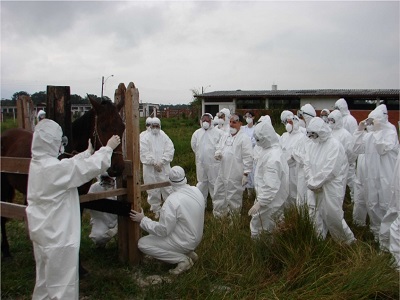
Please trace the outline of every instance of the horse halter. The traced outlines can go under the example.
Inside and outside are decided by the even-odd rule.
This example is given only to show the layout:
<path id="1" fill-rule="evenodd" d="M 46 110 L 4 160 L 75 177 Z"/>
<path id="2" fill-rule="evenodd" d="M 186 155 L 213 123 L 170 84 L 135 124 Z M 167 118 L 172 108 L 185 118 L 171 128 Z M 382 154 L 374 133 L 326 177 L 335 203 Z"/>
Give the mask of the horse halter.
<path id="1" fill-rule="evenodd" d="M 98 133 L 97 126 L 97 115 L 95 115 L 95 124 L 93 133 L 94 141 L 93 148 L 96 149 L 96 141 L 98 140 L 101 146 L 104 147 L 103 143 L 102 142 Z M 120 151 L 117 151 L 113 150 L 113 154 L 117 154 L 122 155 L 124 154 Z"/>

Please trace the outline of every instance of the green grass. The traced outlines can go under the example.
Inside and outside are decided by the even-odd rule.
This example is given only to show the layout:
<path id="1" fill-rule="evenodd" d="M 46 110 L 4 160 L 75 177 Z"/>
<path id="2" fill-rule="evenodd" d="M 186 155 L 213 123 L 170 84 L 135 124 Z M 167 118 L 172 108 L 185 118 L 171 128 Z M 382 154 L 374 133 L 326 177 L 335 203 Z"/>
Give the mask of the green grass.
<path id="1" fill-rule="evenodd" d="M 250 219 L 246 213 L 251 206 L 254 199 L 245 192 L 242 213 L 231 219 L 216 220 L 212 215 L 212 207 L 210 198 L 208 202 L 203 240 L 196 251 L 201 259 L 187 272 L 157 285 L 140 287 L 135 279 L 139 276 L 159 275 L 168 276 L 168 270 L 173 266 L 154 260 L 145 259 L 139 266 L 131 266 L 118 260 L 118 241 L 114 239 L 108 243 L 105 249 L 96 249 L 88 237 L 90 230 L 88 213 L 84 214 L 82 234 L 81 253 L 84 266 L 90 271 L 90 275 L 80 280 L 80 299 L 91 299 L 336 299 L 399 299 L 399 274 L 393 267 L 393 259 L 389 253 L 381 252 L 372 235 L 366 228 L 354 226 L 351 221 L 352 205 L 347 194 L 344 205 L 346 219 L 358 240 L 356 244 L 349 246 L 336 244 L 329 236 L 325 241 L 315 236 L 313 226 L 305 210 L 292 207 L 285 211 L 285 218 L 273 233 L 263 235 L 259 240 L 251 241 L 249 226 Z M 35 281 L 35 264 L 31 246 L 23 221 L 10 220 L 7 225 L 13 258 L 9 260 L 2 259 L 1 270 L 1 299 L 30 299 Z M 171 137 L 175 147 L 175 157 L 171 165 L 180 165 L 186 170 L 189 184 L 195 185 L 195 172 L 194 155 L 190 147 L 191 134 L 198 128 L 198 121 L 185 119 L 162 119 L 162 129 Z M 146 193 L 142 193 L 142 201 L 145 212 L 149 209 L 146 199 Z M 282 133 L 283 127 L 279 125 L 278 133 Z M 141 121 L 141 130 L 145 127 Z"/>

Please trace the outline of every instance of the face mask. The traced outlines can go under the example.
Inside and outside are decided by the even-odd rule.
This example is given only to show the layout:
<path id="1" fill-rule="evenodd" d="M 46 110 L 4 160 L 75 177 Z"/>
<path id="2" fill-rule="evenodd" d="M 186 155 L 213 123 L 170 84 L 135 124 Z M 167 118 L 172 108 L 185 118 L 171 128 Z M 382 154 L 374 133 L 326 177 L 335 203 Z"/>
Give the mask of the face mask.
<path id="1" fill-rule="evenodd" d="M 370 132 L 374 131 L 374 126 L 372 125 L 367 125 L 366 127 L 368 132 Z"/>
<path id="2" fill-rule="evenodd" d="M 237 129 L 235 128 L 230 127 L 230 133 L 231 135 L 235 135 L 237 133 Z"/>
<path id="3" fill-rule="evenodd" d="M 249 124 L 253 123 L 253 119 L 251 118 L 246 118 L 247 125 L 248 124 Z"/>
<path id="4" fill-rule="evenodd" d="M 152 127 L 151 132 L 153 135 L 158 135 L 160 131 L 160 129 L 158 128 L 153 128 Z"/>
<path id="5" fill-rule="evenodd" d="M 288 123 L 287 123 L 285 127 L 287 132 L 289 133 L 292 132 L 293 128 L 292 124 Z"/>
<path id="6" fill-rule="evenodd" d="M 321 117 L 324 121 L 326 123 L 328 123 L 328 116 L 325 115 Z"/>
<path id="7" fill-rule="evenodd" d="M 333 130 L 335 127 L 335 123 L 329 122 L 328 124 L 331 129 Z"/>
<path id="8" fill-rule="evenodd" d="M 208 122 L 203 122 L 202 124 L 202 128 L 206 130 L 209 129 L 210 125 Z"/>
<path id="9" fill-rule="evenodd" d="M 218 123 L 219 125 L 223 125 L 224 124 L 224 120 L 220 118 L 219 120 L 218 118 Z"/>

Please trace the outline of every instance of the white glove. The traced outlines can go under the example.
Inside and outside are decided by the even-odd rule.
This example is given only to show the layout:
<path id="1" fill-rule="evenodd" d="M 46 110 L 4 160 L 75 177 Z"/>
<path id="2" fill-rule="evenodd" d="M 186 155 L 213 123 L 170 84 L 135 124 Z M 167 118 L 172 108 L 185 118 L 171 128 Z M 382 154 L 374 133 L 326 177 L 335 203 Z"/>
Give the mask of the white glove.
<path id="1" fill-rule="evenodd" d="M 322 192 L 322 187 L 318 188 L 315 187 L 310 185 L 307 185 L 308 188 L 315 193 L 318 193 Z"/>
<path id="2" fill-rule="evenodd" d="M 242 180 L 242 186 L 245 186 L 248 182 L 248 176 L 247 175 L 243 175 Z"/>
<path id="3" fill-rule="evenodd" d="M 366 129 L 366 125 L 365 120 L 364 120 L 360 122 L 358 128 L 359 131 L 364 131 Z"/>
<path id="4" fill-rule="evenodd" d="M 94 149 L 92 143 L 91 144 L 91 140 L 89 137 L 88 143 L 88 147 L 87 150 L 91 153 L 89 154 L 93 154 L 94 153 Z"/>
<path id="5" fill-rule="evenodd" d="M 217 160 L 221 160 L 222 158 L 222 152 L 219 150 L 218 149 L 215 153 L 214 158 Z"/>
<path id="6" fill-rule="evenodd" d="M 141 221 L 144 217 L 143 209 L 141 207 L 141 211 L 140 213 L 134 210 L 131 210 L 130 214 L 130 218 L 132 221 L 140 223 Z"/>
<path id="7" fill-rule="evenodd" d="M 162 167 L 163 167 L 162 163 L 159 162 L 154 164 L 154 169 L 158 172 L 162 172 Z"/>
<path id="8" fill-rule="evenodd" d="M 121 141 L 119 136 L 118 135 L 114 135 L 108 140 L 107 145 L 108 146 L 114 150 L 120 143 Z"/>
<path id="9" fill-rule="evenodd" d="M 261 207 L 260 202 L 256 202 L 250 209 L 248 212 L 248 215 L 251 216 L 256 214 L 260 212 L 259 211 Z"/>

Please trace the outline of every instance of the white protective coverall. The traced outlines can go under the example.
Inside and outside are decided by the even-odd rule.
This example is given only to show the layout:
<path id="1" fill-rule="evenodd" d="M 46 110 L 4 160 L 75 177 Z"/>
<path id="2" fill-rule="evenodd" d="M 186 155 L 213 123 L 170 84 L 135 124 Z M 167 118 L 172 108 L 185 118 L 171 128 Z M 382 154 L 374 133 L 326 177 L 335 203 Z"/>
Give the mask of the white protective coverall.
<path id="1" fill-rule="evenodd" d="M 151 133 L 151 129 L 150 125 L 151 126 L 152 119 L 151 117 L 147 117 L 145 122 L 146 128 L 146 130 L 142 131 L 140 134 L 140 139 L 142 139 L 146 134 Z"/>
<path id="2" fill-rule="evenodd" d="M 332 137 L 330 127 L 321 118 L 317 117 L 311 120 L 307 128 L 308 133 L 314 132 L 318 134 L 318 138 L 314 139 L 310 138 L 312 142 L 309 146 L 306 152 L 306 158 L 304 167 L 306 180 L 308 189 L 307 196 L 315 199 L 315 223 L 317 231 L 323 239 L 326 237 L 328 230 L 335 241 L 342 242 L 349 244 L 355 241 L 354 235 L 344 219 L 343 204 L 345 193 L 348 164 L 347 158 L 343 147 L 340 142 Z"/>
<path id="3" fill-rule="evenodd" d="M 341 112 L 343 119 L 343 127 L 351 134 L 352 134 L 357 130 L 358 124 L 357 126 L 357 121 L 351 114 L 348 108 L 347 101 L 343 98 L 339 98 L 335 103 L 335 109 L 339 110 Z"/>
<path id="4" fill-rule="evenodd" d="M 249 125 L 243 126 L 241 128 L 246 135 L 248 135 L 251 141 L 252 146 L 253 150 L 256 145 L 256 142 L 253 136 L 255 128 L 255 124 L 254 123 L 252 127 L 249 127 Z M 254 166 L 253 169 L 248 175 L 248 181 L 245 186 L 246 189 L 254 189 Z M 254 117 L 253 120 L 252 122 L 254 122 Z"/>
<path id="5" fill-rule="evenodd" d="M 224 108 L 219 111 L 220 115 L 221 113 L 225 115 L 225 120 L 224 120 L 221 118 L 219 118 L 220 124 L 221 125 L 220 129 L 225 132 L 228 133 L 229 133 L 230 129 L 230 122 L 231 114 L 229 109 L 227 108 Z"/>
<path id="6" fill-rule="evenodd" d="M 210 126 L 207 130 L 200 128 L 193 133 L 191 140 L 191 147 L 195 155 L 197 183 L 197 188 L 203 193 L 205 204 L 207 201 L 208 192 L 213 200 L 214 196 L 214 187 L 220 166 L 220 161 L 215 159 L 214 155 L 221 136 L 225 133 L 216 127 Z"/>
<path id="7" fill-rule="evenodd" d="M 379 238 L 379 233 L 382 220 L 386 213 L 389 205 L 391 189 L 390 185 L 393 174 L 398 152 L 398 136 L 387 123 L 386 119 L 380 108 L 375 108 L 368 116 L 368 118 L 374 118 L 374 123 L 369 133 L 365 131 L 364 121 L 360 121 L 359 129 L 353 134 L 354 142 L 354 149 L 355 153 L 360 154 L 364 153 L 366 162 L 366 176 L 365 187 L 367 210 L 370 220 L 370 228 L 374 235 L 377 241 Z"/>
<path id="8" fill-rule="evenodd" d="M 273 127 L 265 121 L 256 125 L 254 136 L 258 145 L 261 149 L 257 163 L 254 180 L 256 195 L 255 205 L 258 201 L 260 207 L 256 213 L 251 216 L 250 227 L 251 235 L 254 239 L 263 231 L 271 231 L 275 226 L 275 221 L 281 214 L 287 198 L 289 194 L 289 168 L 284 155 L 279 144 L 279 140 Z"/>
<path id="9" fill-rule="evenodd" d="M 397 219 L 397 223 L 393 226 L 398 228 L 399 224 L 400 206 L 400 151 L 397 157 L 396 164 L 394 170 L 394 174 L 391 183 L 391 197 L 387 211 L 381 222 L 380 234 L 379 239 L 381 248 L 384 249 L 389 250 L 392 243 L 392 232 L 391 226 Z M 400 236 L 398 232 L 397 235 L 394 235 L 393 246 L 397 247 L 397 251 L 394 251 L 393 255 L 396 256 L 397 254 L 396 261 L 400 264 L 400 253 L 400 249 L 398 246 L 400 242 Z"/>
<path id="10" fill-rule="evenodd" d="M 292 155 L 296 161 L 298 165 L 297 178 L 298 178 L 297 185 L 297 197 L 296 201 L 298 206 L 303 206 L 301 205 L 308 204 L 309 206 L 313 206 L 316 204 L 312 202 L 310 203 L 308 202 L 315 200 L 307 198 L 307 185 L 305 177 L 304 167 L 304 163 L 307 150 L 312 142 L 306 135 L 301 139 L 299 139 L 297 143 L 293 146 Z M 311 120 L 316 116 L 315 110 L 311 104 L 306 104 L 298 111 L 298 115 L 302 116 L 304 120 L 300 119 L 299 125 L 303 120 L 304 124 L 304 127 L 301 127 L 302 132 L 306 133 L 308 131 L 306 129 Z"/>
<path id="11" fill-rule="evenodd" d="M 144 184 L 154 183 L 168 181 L 168 176 L 170 169 L 170 163 L 173 159 L 175 150 L 172 142 L 165 132 L 157 128 L 152 128 L 151 131 L 143 136 L 140 141 L 140 159 L 143 165 L 143 176 Z M 162 202 L 161 197 L 165 200 L 172 191 L 171 187 L 167 187 L 147 190 L 148 196 L 147 200 L 150 205 L 150 210 L 154 212 L 156 215 L 160 212 Z M 152 118 L 152 124 L 159 124 L 161 129 L 161 123 L 159 119 L 155 117 L 156 118 Z M 157 163 L 160 171 L 157 170 Z"/>
<path id="12" fill-rule="evenodd" d="M 30 163 L 27 196 L 28 205 L 26 211 L 30 236 L 33 243 L 34 253 L 36 264 L 36 283 L 32 299 L 79 299 L 79 288 L 78 265 L 81 230 L 80 207 L 77 187 L 89 181 L 110 168 L 113 149 L 108 146 L 102 147 L 92 155 L 88 150 L 68 159 L 59 160 L 58 158 L 62 135 L 62 129 L 57 123 L 49 119 L 42 119 L 35 128 L 32 144 L 32 159 Z"/>
<path id="13" fill-rule="evenodd" d="M 289 111 L 284 111 L 281 115 L 281 119 L 286 121 L 288 119 L 292 120 L 292 124 L 288 123 L 286 125 L 286 132 L 283 133 L 280 138 L 280 144 L 288 165 L 289 167 L 289 193 L 286 205 L 296 204 L 297 194 L 298 176 L 299 162 L 297 162 L 293 156 L 293 148 L 306 137 L 300 130 L 299 119 L 295 116 Z"/>
<path id="14" fill-rule="evenodd" d="M 216 155 L 218 154 L 222 155 L 220 170 L 217 177 L 214 190 L 213 209 L 213 213 L 215 217 L 221 217 L 226 216 L 230 213 L 240 212 L 242 205 L 242 199 L 244 188 L 242 185 L 242 180 L 244 173 L 248 174 L 252 171 L 253 165 L 253 151 L 250 138 L 240 129 L 233 137 L 231 134 L 223 134 L 217 147 Z"/>
<path id="15" fill-rule="evenodd" d="M 352 215 L 353 219 L 353 223 L 359 226 L 366 226 L 367 215 L 366 196 L 365 190 L 366 188 L 366 165 L 365 154 L 358 154 L 356 168 L 356 177 L 354 183 L 354 200 L 353 213 Z"/>
<path id="16" fill-rule="evenodd" d="M 94 210 L 89 210 L 90 216 L 91 216 L 90 223 L 92 227 L 89 236 L 92 240 L 97 246 L 104 246 L 113 237 L 117 234 L 118 230 L 118 215 Z M 99 175 L 99 181 L 91 185 L 88 193 L 98 193 L 106 191 L 115 188 L 115 186 L 111 187 L 102 186 Z M 117 197 L 108 197 L 107 199 L 113 200 L 117 200 Z"/>
<path id="17" fill-rule="evenodd" d="M 138 240 L 138 247 L 143 253 L 170 264 L 176 264 L 187 260 L 192 263 L 187 254 L 195 250 L 201 241 L 203 234 L 205 205 L 202 193 L 195 187 L 188 185 L 183 169 L 178 166 L 174 166 L 171 170 L 170 180 L 173 191 L 169 196 L 163 205 L 160 214 L 160 218 L 158 222 L 144 216 L 140 223 L 140 227 L 150 234 L 141 238 Z"/>
<path id="18" fill-rule="evenodd" d="M 354 172 L 357 158 L 357 154 L 354 153 L 353 146 L 354 144 L 353 137 L 347 130 L 343 128 L 343 122 L 342 115 L 339 110 L 335 110 L 330 113 L 328 117 L 329 125 L 332 130 L 332 136 L 340 141 L 345 150 L 346 155 L 348 159 L 349 166 L 349 170 L 347 176 L 347 185 L 350 190 L 350 194 L 352 202 L 354 202 L 354 192 L 355 172 Z"/>

